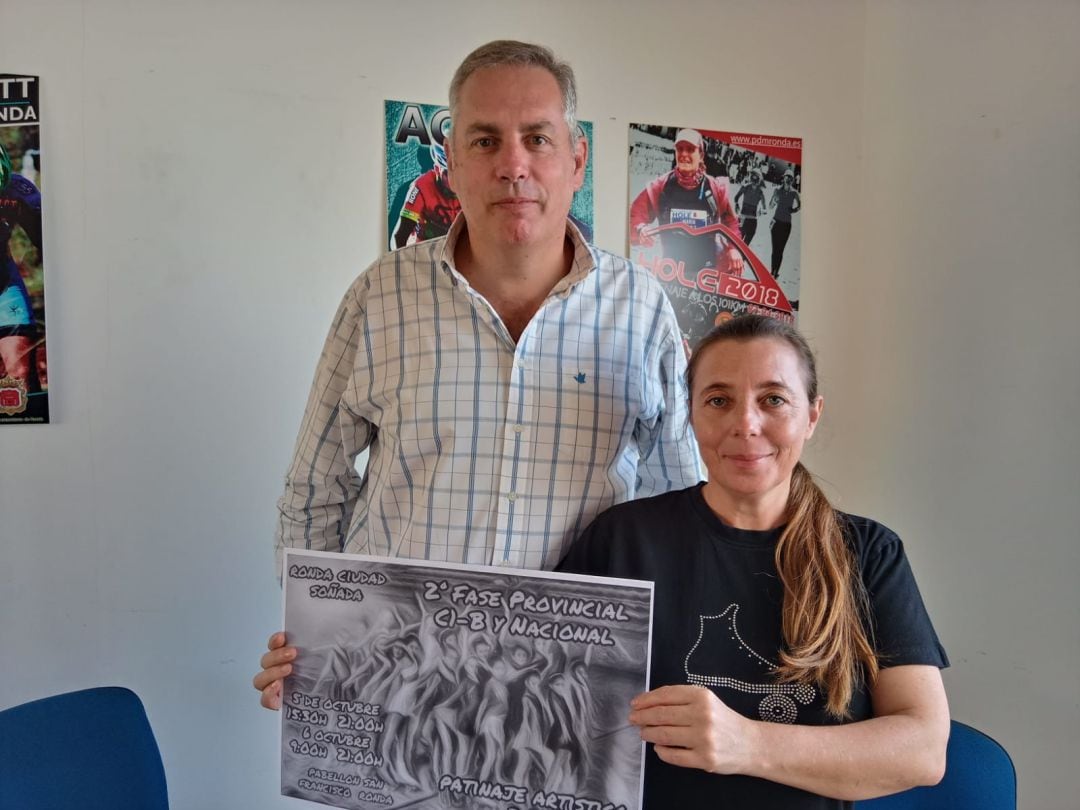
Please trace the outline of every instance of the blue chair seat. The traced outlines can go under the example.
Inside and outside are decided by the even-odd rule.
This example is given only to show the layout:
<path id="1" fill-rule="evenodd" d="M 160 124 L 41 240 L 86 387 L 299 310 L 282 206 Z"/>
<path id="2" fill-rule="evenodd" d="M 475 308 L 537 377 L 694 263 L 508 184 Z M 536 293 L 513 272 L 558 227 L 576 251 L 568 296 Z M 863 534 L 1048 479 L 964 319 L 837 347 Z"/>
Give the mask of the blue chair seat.
<path id="1" fill-rule="evenodd" d="M 141 701 L 131 690 L 118 687 L 100 687 L 45 698 L 0 711 L 0 810 L 115 810 L 132 807 L 141 810 L 168 810 L 167 786 L 160 753 Z"/>
<path id="2" fill-rule="evenodd" d="M 1007 751 L 991 737 L 963 723 L 952 721 L 946 756 L 946 770 L 942 781 L 936 786 L 914 788 L 897 794 L 855 803 L 857 810 L 1016 810 L 1017 796 L 1015 768 Z"/>

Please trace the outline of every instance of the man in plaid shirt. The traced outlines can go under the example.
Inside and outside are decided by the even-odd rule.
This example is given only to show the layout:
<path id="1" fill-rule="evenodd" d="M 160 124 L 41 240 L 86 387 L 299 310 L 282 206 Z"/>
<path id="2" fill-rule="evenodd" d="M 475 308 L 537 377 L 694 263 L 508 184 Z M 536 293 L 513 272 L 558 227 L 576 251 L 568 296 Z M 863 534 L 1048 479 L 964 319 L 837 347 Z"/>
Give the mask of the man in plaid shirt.
<path id="1" fill-rule="evenodd" d="M 692 485 L 700 479 L 699 458 L 688 425 L 684 376 L 686 361 L 674 313 L 661 287 L 645 270 L 588 244 L 567 218 L 574 193 L 583 183 L 588 145 L 576 135 L 576 91 L 571 69 L 544 47 L 498 40 L 476 49 L 459 67 L 449 87 L 451 130 L 447 143 L 448 179 L 463 208 L 446 237 L 395 250 L 365 270 L 345 295 L 323 350 L 279 508 L 277 560 L 286 546 L 519 568 L 553 568 L 570 542 L 603 510 L 616 503 Z M 289 674 L 296 651 L 276 632 L 254 680 L 264 706 L 280 707 L 281 678 Z M 363 477 L 353 463 L 364 449 L 370 454 Z"/>

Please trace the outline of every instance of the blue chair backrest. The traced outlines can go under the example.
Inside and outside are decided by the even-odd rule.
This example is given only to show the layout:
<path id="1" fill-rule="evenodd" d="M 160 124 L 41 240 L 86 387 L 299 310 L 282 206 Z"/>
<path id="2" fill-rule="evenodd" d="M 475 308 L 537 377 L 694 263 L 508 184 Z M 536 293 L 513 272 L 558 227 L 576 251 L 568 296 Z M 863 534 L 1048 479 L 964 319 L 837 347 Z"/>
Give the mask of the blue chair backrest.
<path id="1" fill-rule="evenodd" d="M 945 776 L 938 785 L 930 787 L 918 787 L 893 795 L 855 803 L 857 810 L 977 810 L 1016 810 L 1017 794 L 1015 768 L 1007 751 L 996 741 L 987 735 L 963 723 L 952 721 L 947 751 Z"/>
<path id="2" fill-rule="evenodd" d="M 144 810 L 168 810 L 166 783 L 160 753 L 141 701 L 132 691 L 118 687 L 101 687 L 45 698 L 0 711 L 0 810 L 116 810 L 123 807 Z"/>

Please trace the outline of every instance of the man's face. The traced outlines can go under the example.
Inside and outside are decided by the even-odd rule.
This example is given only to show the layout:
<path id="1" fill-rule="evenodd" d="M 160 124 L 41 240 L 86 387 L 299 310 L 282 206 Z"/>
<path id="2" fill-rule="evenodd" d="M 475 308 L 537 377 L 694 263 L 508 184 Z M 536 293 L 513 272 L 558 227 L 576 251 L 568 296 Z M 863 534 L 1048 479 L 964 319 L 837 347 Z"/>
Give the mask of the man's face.
<path id="1" fill-rule="evenodd" d="M 686 141 L 680 141 L 676 143 L 676 160 L 678 170 L 684 172 L 696 172 L 701 160 L 701 154 L 700 150 L 696 144 Z"/>
<path id="2" fill-rule="evenodd" d="M 493 67 L 476 71 L 462 86 L 447 147 L 450 185 L 459 198 L 471 240 L 500 246 L 535 244 L 564 239 L 566 223 L 574 192 L 583 184 L 587 150 L 584 140 L 571 140 L 556 79 L 546 70 L 535 67 Z"/>

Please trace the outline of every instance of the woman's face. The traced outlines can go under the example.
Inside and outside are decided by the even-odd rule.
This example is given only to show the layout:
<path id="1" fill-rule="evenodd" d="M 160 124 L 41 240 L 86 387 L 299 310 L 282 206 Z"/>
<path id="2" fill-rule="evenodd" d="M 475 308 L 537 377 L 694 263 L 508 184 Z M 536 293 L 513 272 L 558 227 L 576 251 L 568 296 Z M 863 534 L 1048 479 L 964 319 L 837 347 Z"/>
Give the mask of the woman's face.
<path id="1" fill-rule="evenodd" d="M 813 433 L 822 409 L 822 398 L 809 402 L 803 370 L 796 350 L 781 339 L 761 338 L 748 341 L 727 340 L 708 347 L 697 362 L 691 394 L 691 421 L 709 477 L 705 492 L 712 505 L 744 507 L 757 505 L 786 508 L 791 474 L 801 455 L 803 446 Z"/>

